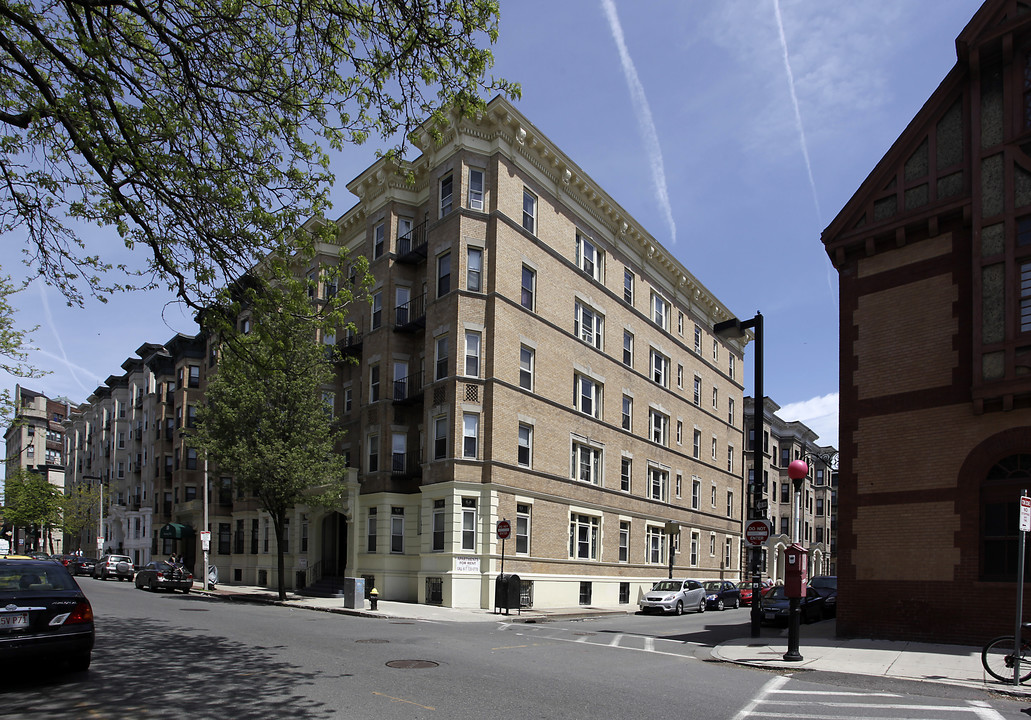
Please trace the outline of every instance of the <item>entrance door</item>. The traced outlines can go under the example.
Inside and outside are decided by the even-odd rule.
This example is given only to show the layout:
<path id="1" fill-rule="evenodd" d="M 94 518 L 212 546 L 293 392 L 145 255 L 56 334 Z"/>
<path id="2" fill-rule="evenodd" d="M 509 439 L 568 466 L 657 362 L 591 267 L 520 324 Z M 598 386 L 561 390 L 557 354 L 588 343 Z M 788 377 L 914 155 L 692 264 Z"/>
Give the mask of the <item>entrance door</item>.
<path id="1" fill-rule="evenodd" d="M 346 576 L 347 538 L 347 523 L 346 518 L 343 514 L 335 512 L 326 516 L 323 522 L 322 541 L 322 556 L 323 576 L 331 576 L 342 577 Z"/>

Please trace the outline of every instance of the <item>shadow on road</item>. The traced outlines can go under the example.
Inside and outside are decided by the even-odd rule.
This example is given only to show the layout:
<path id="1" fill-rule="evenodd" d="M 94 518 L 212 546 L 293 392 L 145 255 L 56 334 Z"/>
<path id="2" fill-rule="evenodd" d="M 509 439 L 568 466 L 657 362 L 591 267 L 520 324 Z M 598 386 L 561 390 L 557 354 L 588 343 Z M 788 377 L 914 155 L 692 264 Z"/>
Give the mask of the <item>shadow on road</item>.
<path id="1" fill-rule="evenodd" d="M 247 719 L 277 717 L 334 718 L 339 709 L 307 699 L 305 687 L 327 676 L 304 671 L 276 657 L 275 648 L 249 647 L 220 636 L 177 627 L 170 622 L 153 619 L 139 620 L 97 619 L 97 639 L 91 669 L 85 673 L 65 673 L 47 665 L 4 669 L 0 676 L 0 705 L 4 716 L 43 718 L 49 717 L 104 718 L 142 717 Z M 199 598 L 185 610 L 203 611 L 206 601 Z"/>

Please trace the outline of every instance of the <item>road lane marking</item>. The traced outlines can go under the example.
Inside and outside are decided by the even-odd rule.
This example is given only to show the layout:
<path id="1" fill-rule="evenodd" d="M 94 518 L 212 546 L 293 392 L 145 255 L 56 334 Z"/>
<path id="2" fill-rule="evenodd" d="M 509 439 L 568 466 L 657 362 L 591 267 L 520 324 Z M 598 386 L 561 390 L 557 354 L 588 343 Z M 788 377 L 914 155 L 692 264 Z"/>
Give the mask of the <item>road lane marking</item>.
<path id="1" fill-rule="evenodd" d="M 380 692 L 372 691 L 372 694 L 389 699 L 392 701 L 415 705 L 416 706 L 425 709 L 435 711 L 436 708 L 419 704 L 408 700 L 391 696 Z"/>
<path id="2" fill-rule="evenodd" d="M 608 644 L 610 647 L 615 646 L 619 646 L 620 641 L 623 636 L 621 633 L 618 633 L 613 636 L 611 640 Z"/>
<path id="3" fill-rule="evenodd" d="M 788 682 L 788 678 L 784 676 L 779 676 L 770 680 L 760 689 L 758 694 L 744 707 L 734 716 L 733 720 L 743 720 L 751 715 L 753 711 L 759 704 L 763 702 L 766 696 L 775 692 L 781 687 Z"/>

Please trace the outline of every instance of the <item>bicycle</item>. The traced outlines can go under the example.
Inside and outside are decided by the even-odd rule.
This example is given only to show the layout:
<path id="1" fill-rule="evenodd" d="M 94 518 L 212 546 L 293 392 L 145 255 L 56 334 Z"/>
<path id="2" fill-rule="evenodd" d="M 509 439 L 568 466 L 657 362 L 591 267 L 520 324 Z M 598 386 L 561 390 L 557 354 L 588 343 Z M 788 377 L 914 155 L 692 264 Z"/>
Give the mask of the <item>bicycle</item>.
<path id="1" fill-rule="evenodd" d="M 993 639 L 984 646 L 981 655 L 983 667 L 993 677 L 1003 682 L 1012 683 L 1014 676 L 1014 636 L 1001 636 Z M 1023 683 L 1031 679 L 1031 642 L 1024 638 L 1022 633 L 1020 644 L 1020 682 Z M 1022 629 L 1031 627 L 1031 622 L 1021 624 Z"/>

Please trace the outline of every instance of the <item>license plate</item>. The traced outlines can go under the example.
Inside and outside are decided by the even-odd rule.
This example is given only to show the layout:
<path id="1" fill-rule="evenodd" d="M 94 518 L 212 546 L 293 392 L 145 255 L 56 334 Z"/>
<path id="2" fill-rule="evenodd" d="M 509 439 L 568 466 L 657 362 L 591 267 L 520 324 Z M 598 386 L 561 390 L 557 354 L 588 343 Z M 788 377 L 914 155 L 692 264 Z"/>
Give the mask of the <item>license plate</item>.
<path id="1" fill-rule="evenodd" d="M 23 629 L 29 627 L 29 615 L 26 611 L 21 613 L 14 613 L 0 614 L 0 630 Z"/>
<path id="2" fill-rule="evenodd" d="M 765 618 L 768 620 L 772 620 L 776 618 L 776 614 L 775 612 L 767 611 L 765 614 Z"/>

